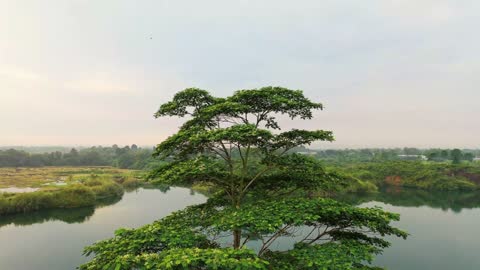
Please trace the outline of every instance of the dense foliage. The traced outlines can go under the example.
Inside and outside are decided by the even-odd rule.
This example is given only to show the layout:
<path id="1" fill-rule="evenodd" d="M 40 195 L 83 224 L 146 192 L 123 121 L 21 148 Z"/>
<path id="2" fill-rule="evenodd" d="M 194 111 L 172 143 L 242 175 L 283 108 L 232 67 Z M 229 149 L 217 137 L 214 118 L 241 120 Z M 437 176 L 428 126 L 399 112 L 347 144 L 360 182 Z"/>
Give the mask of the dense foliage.
<path id="1" fill-rule="evenodd" d="M 347 179 L 350 179 L 352 184 L 347 187 L 346 190 L 357 191 L 374 191 L 379 187 L 384 185 L 410 187 L 415 188 L 431 190 L 474 190 L 480 188 L 480 164 L 471 164 L 467 163 L 461 164 L 452 164 L 411 161 L 388 161 L 386 162 L 354 163 L 338 165 L 331 165 L 331 169 L 333 169 L 342 175 Z"/>
<path id="2" fill-rule="evenodd" d="M 177 93 L 171 101 L 161 105 L 155 117 L 175 116 L 188 118 L 178 132 L 157 146 L 154 154 L 161 159 L 171 161 L 152 171 L 149 178 L 154 182 L 171 185 L 197 184 L 202 183 L 214 186 L 217 192 L 204 204 L 187 208 L 154 223 L 138 229 L 122 229 L 117 231 L 114 238 L 97 243 L 85 249 L 86 255 L 93 255 L 91 261 L 83 265 L 82 269 L 304 269 L 372 269 L 368 264 L 376 254 L 389 245 L 382 237 L 388 235 L 406 237 L 406 233 L 391 226 L 391 221 L 398 220 L 399 216 L 376 208 L 358 208 L 331 200 L 311 197 L 316 191 L 334 190 L 343 185 L 343 179 L 335 173 L 325 170 L 321 162 L 306 155 L 292 153 L 293 149 L 318 141 L 333 141 L 333 136 L 330 131 L 318 130 L 312 131 L 296 129 L 281 131 L 278 116 L 283 115 L 293 119 L 312 119 L 314 110 L 323 109 L 322 104 L 313 102 L 306 98 L 302 92 L 279 87 L 266 87 L 261 89 L 241 90 L 226 98 L 213 97 L 205 90 L 191 88 Z M 291 241 L 290 247 L 283 249 L 274 248 L 278 242 Z"/>
<path id="3" fill-rule="evenodd" d="M 217 208 L 211 202 L 187 208 L 154 223 L 137 229 L 122 229 L 115 232 L 115 237 L 86 248 L 86 253 L 96 255 L 92 261 L 82 267 L 84 269 L 108 269 L 118 267 L 118 269 L 134 269 L 138 268 L 151 269 L 305 269 L 315 269 L 323 267 L 327 269 L 368 269 L 363 263 L 372 261 L 373 256 L 389 245 L 386 241 L 373 235 L 381 236 L 390 234 L 405 237 L 405 233 L 390 226 L 390 221 L 398 219 L 398 215 L 388 213 L 376 208 L 359 208 L 327 199 L 301 199 L 296 198 L 277 201 L 263 201 L 261 205 L 254 203 L 247 204 L 240 210 L 231 207 Z M 254 253 L 246 241 L 236 251 L 223 241 L 215 240 L 225 236 L 226 232 L 239 227 L 243 228 L 243 234 L 261 244 Z M 277 239 L 290 237 L 299 233 L 299 226 L 304 233 L 302 238 L 295 245 L 293 249 L 273 251 L 269 249 Z"/>

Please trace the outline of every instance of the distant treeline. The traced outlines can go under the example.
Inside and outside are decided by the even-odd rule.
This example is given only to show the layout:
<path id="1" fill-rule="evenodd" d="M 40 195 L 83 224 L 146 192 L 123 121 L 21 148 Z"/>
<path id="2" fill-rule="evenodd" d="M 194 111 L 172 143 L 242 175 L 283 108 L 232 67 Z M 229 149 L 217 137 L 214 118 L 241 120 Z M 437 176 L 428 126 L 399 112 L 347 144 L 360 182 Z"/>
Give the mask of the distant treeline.
<path id="1" fill-rule="evenodd" d="M 295 151 L 302 153 L 311 155 L 319 159 L 335 162 L 366 162 L 385 161 L 408 160 L 425 160 L 439 162 L 445 162 L 460 163 L 463 161 L 472 162 L 476 157 L 480 157 L 480 149 L 428 149 L 406 148 L 382 149 L 353 149 L 331 150 L 315 150 L 304 148 L 299 148 Z"/>
<path id="2" fill-rule="evenodd" d="M 0 148 L 0 167 L 31 167 L 54 166 L 112 166 L 121 168 L 136 169 L 146 169 L 159 162 L 152 157 L 153 147 L 142 148 L 135 145 L 121 147 L 114 145 L 110 147 L 105 147 L 99 146 L 87 148 L 83 147 L 79 148 L 51 147 L 24 147 Z M 406 148 L 382 149 L 363 149 L 321 150 L 308 149 L 300 146 L 292 151 L 309 155 L 329 162 L 342 163 L 371 162 L 387 161 L 410 160 L 427 160 L 437 162 L 445 162 L 454 163 L 469 162 L 473 161 L 476 157 L 480 157 L 480 150 L 466 149 L 428 149 Z"/>
<path id="3" fill-rule="evenodd" d="M 10 149 L 4 150 L 0 150 L 0 167 L 31 167 L 54 166 L 111 166 L 130 169 L 144 169 L 156 162 L 152 157 L 153 149 L 147 149 L 141 148 L 134 144 L 131 146 L 120 147 L 116 145 L 109 147 L 99 147 L 83 148 L 78 150 L 74 148 L 67 152 L 57 151 L 45 153 L 31 153 L 24 150 Z"/>

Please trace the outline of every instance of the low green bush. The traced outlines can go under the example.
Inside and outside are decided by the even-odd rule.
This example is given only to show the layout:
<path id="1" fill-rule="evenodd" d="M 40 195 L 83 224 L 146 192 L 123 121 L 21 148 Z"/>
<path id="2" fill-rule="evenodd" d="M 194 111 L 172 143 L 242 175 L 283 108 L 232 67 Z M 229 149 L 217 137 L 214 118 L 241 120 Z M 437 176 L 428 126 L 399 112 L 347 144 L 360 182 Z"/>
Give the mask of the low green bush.
<path id="1" fill-rule="evenodd" d="M 92 189 L 86 186 L 78 184 L 73 184 L 75 185 L 68 186 L 57 191 L 54 191 L 55 198 L 53 203 L 50 208 L 72 208 L 88 206 L 94 205 L 96 198 L 95 194 Z"/>
<path id="2" fill-rule="evenodd" d="M 0 194 L 0 215 L 15 213 L 35 211 L 41 209 L 48 208 L 52 205 L 55 200 L 54 195 L 50 192 L 34 192 L 30 193 L 8 194 Z"/>
<path id="3" fill-rule="evenodd" d="M 139 179 L 135 177 L 127 177 L 122 183 L 122 184 L 124 187 L 129 189 L 139 187 L 142 183 L 143 182 Z"/>
<path id="4" fill-rule="evenodd" d="M 91 189 L 95 195 L 96 199 L 101 199 L 114 196 L 115 197 L 122 196 L 124 192 L 122 186 L 112 181 L 112 182 L 104 184 L 91 187 Z"/>

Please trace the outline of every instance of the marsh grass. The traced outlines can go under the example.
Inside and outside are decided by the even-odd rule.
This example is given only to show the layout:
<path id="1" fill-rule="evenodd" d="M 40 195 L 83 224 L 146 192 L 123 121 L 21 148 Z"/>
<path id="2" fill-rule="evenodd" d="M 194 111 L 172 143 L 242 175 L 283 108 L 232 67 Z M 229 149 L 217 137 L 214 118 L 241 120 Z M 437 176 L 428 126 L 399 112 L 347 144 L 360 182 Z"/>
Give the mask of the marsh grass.
<path id="1" fill-rule="evenodd" d="M 38 191 L 26 193 L 0 193 L 0 216 L 9 214 L 30 212 L 45 209 L 51 209 L 74 208 L 92 206 L 102 203 L 105 199 L 114 198 L 122 198 L 124 191 L 122 184 L 126 184 L 126 187 L 131 187 L 134 182 L 137 187 L 142 182 L 137 177 L 137 173 L 133 171 L 117 169 L 108 167 L 87 167 L 79 168 L 57 167 L 44 168 L 0 169 L 0 183 L 4 186 L 29 187 L 41 187 Z M 58 181 L 66 183 L 66 185 L 58 186 L 54 184 L 49 184 Z"/>
<path id="2" fill-rule="evenodd" d="M 110 167 L 43 167 L 39 168 L 0 168 L 0 188 L 4 188 L 13 186 L 16 187 L 43 187 L 43 185 L 54 182 L 65 181 L 73 181 L 83 179 L 87 179 L 92 175 L 112 177 L 126 177 L 133 176 L 139 173 L 135 171 Z"/>

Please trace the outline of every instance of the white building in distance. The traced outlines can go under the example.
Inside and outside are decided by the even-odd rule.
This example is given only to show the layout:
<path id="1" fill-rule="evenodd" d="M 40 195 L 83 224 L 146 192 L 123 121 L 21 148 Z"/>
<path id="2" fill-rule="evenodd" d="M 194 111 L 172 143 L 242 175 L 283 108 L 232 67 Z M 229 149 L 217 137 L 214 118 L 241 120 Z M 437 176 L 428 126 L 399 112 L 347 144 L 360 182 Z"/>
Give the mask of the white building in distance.
<path id="1" fill-rule="evenodd" d="M 425 161 L 429 159 L 424 155 L 398 155 L 399 158 L 405 160 L 423 160 Z"/>

